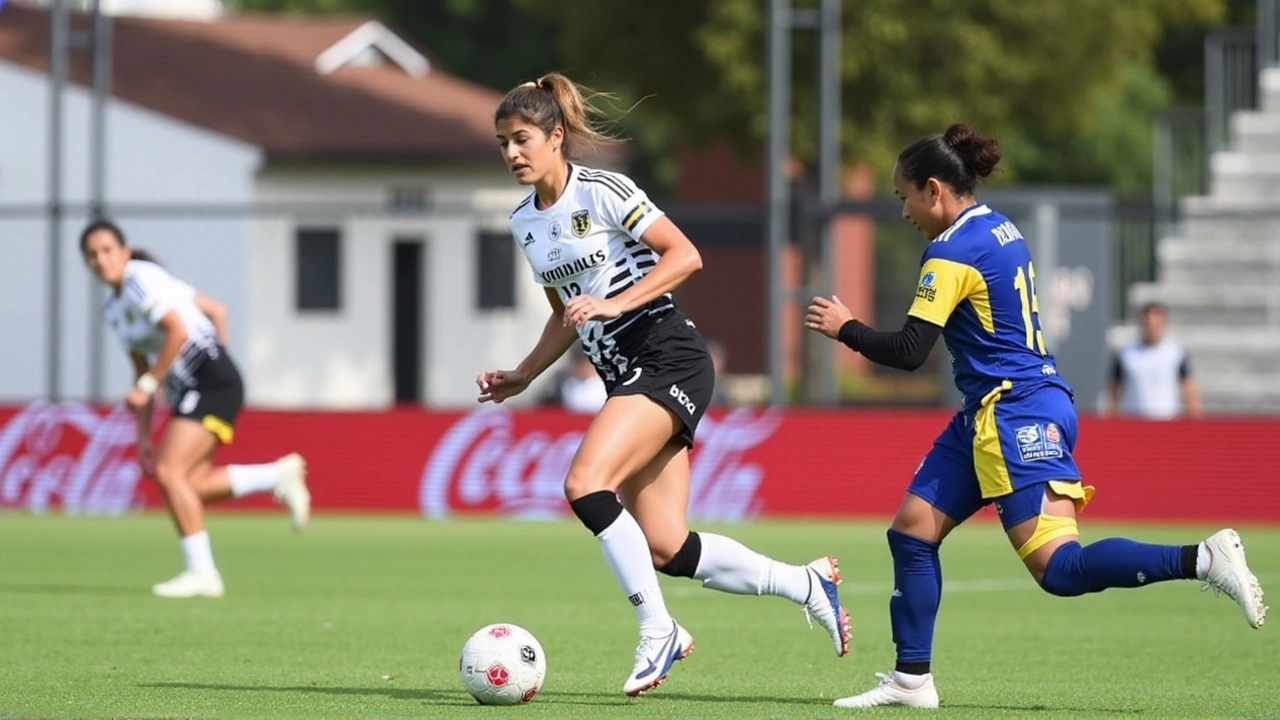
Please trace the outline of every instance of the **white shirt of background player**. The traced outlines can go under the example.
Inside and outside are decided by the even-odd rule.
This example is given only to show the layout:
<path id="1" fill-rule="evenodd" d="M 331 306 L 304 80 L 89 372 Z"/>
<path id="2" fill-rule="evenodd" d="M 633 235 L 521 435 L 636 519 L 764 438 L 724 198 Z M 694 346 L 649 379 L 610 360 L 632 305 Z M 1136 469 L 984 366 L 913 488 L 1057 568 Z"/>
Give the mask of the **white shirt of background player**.
<path id="1" fill-rule="evenodd" d="M 141 356 L 149 368 L 157 362 L 168 333 L 179 332 L 184 336 L 179 350 L 162 381 L 172 377 L 180 387 L 192 383 L 191 374 L 205 356 L 216 358 L 219 332 L 198 302 L 208 305 L 212 302 L 201 297 L 193 287 L 171 275 L 155 263 L 135 259 L 127 262 L 120 292 L 111 294 L 104 307 L 104 315 L 127 352 L 134 356 Z M 170 313 L 175 314 L 171 322 L 164 321 Z M 213 315 L 218 314 L 215 308 L 209 307 Z"/>

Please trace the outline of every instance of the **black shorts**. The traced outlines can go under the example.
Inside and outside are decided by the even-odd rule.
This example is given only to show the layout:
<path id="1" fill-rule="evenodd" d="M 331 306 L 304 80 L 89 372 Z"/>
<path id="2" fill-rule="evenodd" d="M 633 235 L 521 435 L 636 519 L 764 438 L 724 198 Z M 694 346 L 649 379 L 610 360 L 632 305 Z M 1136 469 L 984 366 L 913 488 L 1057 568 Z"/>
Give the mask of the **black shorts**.
<path id="1" fill-rule="evenodd" d="M 236 366 L 225 349 L 219 348 L 218 357 L 206 359 L 193 373 L 193 385 L 178 388 L 171 399 L 174 416 L 195 420 L 216 436 L 222 444 L 229 444 L 233 441 L 235 421 L 244 404 L 244 388 L 241 376 Z"/>
<path id="2" fill-rule="evenodd" d="M 615 382 L 605 381 L 609 397 L 637 394 L 645 395 L 672 411 L 685 427 L 675 436 L 687 447 L 692 447 L 697 427 L 713 396 L 715 377 L 713 361 L 702 337 L 691 320 L 677 309 L 663 314 L 633 336 L 620 343 L 620 348 L 629 361 L 628 371 Z"/>

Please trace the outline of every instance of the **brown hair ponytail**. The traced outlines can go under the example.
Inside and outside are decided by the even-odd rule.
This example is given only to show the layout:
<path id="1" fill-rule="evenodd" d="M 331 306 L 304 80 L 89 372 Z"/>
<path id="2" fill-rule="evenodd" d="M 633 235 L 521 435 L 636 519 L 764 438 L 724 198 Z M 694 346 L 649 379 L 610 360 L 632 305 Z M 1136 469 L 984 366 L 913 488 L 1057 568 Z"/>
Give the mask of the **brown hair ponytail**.
<path id="1" fill-rule="evenodd" d="M 503 99 L 495 113 L 495 123 L 511 117 L 517 118 L 537 127 L 550 137 L 556 126 L 562 127 L 565 135 L 561 150 L 566 159 L 573 160 L 581 158 L 585 151 L 594 151 L 596 146 L 617 143 L 619 139 L 600 130 L 590 117 L 604 114 L 590 102 L 597 98 L 613 99 L 608 95 L 580 86 L 561 73 L 552 72 L 533 82 L 525 83 L 511 90 Z"/>

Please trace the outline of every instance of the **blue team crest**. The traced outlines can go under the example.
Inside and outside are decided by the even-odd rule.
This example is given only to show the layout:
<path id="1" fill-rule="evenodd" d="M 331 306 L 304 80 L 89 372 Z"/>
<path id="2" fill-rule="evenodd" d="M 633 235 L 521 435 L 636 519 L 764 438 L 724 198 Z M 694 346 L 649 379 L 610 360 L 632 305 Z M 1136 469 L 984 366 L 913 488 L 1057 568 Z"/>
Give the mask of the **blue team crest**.
<path id="1" fill-rule="evenodd" d="M 928 271 L 921 277 L 920 284 L 916 291 L 915 296 L 928 302 L 932 302 L 936 299 L 937 293 L 937 288 L 933 287 L 936 277 L 934 271 Z"/>
<path id="2" fill-rule="evenodd" d="M 1014 435 L 1018 446 L 1019 456 L 1023 462 L 1038 460 L 1063 458 L 1064 454 L 1060 429 L 1053 423 L 1042 425 L 1031 425 L 1019 427 L 1014 430 Z"/>

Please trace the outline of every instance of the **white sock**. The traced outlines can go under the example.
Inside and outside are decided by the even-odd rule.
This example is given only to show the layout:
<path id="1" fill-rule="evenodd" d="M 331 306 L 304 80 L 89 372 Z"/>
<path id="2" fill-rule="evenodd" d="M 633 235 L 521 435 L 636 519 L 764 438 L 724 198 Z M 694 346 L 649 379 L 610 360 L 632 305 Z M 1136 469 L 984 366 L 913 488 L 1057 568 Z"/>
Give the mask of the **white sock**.
<path id="1" fill-rule="evenodd" d="M 229 478 L 233 496 L 240 497 L 251 494 L 274 490 L 282 479 L 282 473 L 278 464 L 273 462 L 251 465 L 228 465 L 226 468 Z"/>
<path id="2" fill-rule="evenodd" d="M 665 636 L 671 632 L 673 621 L 667 610 L 653 565 L 647 539 L 632 515 L 624 509 L 619 517 L 607 528 L 597 536 L 606 560 L 615 578 L 635 610 L 640 624 L 641 637 L 652 637 Z"/>
<path id="3" fill-rule="evenodd" d="M 930 676 L 929 674 L 920 675 L 916 675 L 895 671 L 894 674 L 894 680 L 900 685 L 909 690 L 916 690 L 923 686 Z"/>
<path id="4" fill-rule="evenodd" d="M 1198 547 L 1196 566 L 1196 575 L 1197 579 L 1202 580 L 1206 579 L 1212 558 L 1212 554 L 1205 542 L 1201 542 Z"/>
<path id="5" fill-rule="evenodd" d="M 192 535 L 183 537 L 180 542 L 188 571 L 203 573 L 216 572 L 216 568 L 211 551 L 210 539 L 207 531 L 201 531 Z"/>
<path id="6" fill-rule="evenodd" d="M 778 562 L 751 550 L 735 540 L 721 535 L 700 532 L 701 554 L 694 576 L 709 588 L 735 594 L 782 596 L 802 605 L 809 599 L 811 579 L 808 568 Z"/>

